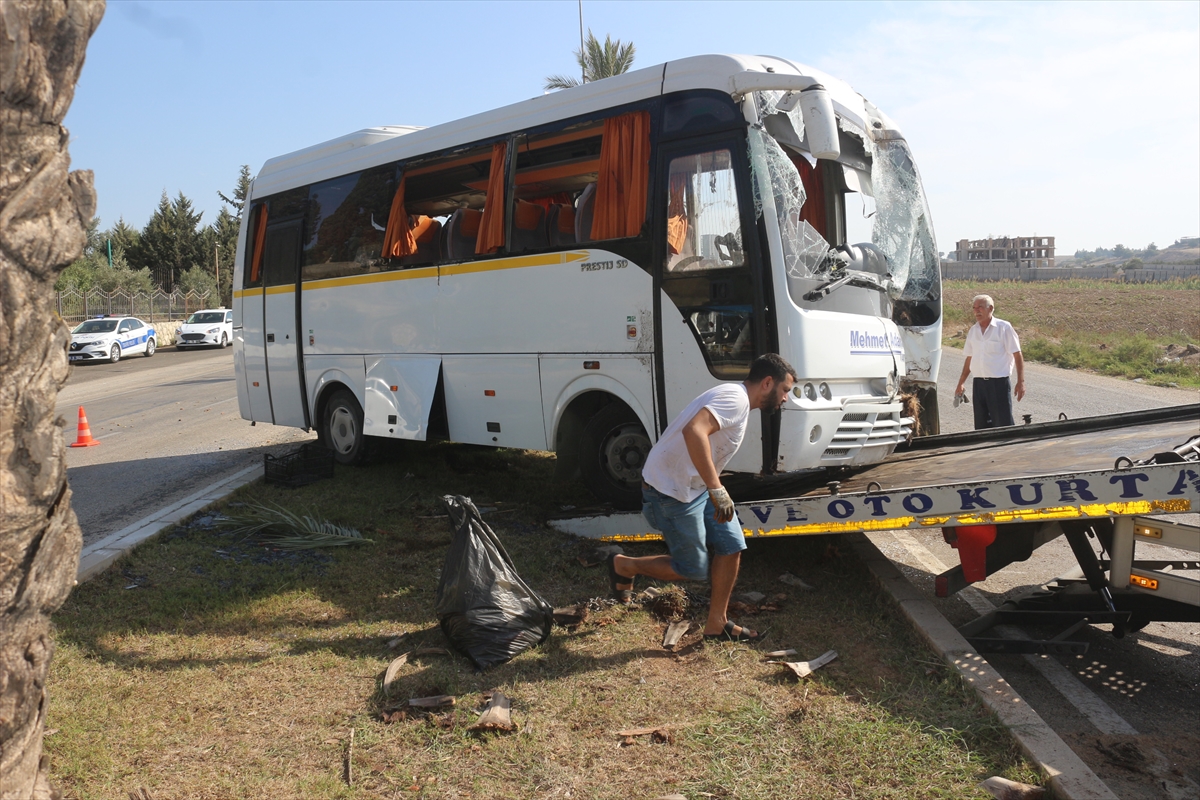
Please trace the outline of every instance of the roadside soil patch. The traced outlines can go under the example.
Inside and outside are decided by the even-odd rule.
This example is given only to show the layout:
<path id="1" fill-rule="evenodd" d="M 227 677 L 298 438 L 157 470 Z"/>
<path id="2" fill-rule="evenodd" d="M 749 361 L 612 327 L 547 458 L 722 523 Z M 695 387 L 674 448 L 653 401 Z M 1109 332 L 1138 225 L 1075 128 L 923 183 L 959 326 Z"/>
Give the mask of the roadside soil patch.
<path id="1" fill-rule="evenodd" d="M 50 673 L 47 746 L 53 782 L 74 798 L 111 798 L 141 791 L 154 798 L 303 797 L 649 798 L 675 793 L 690 797 L 987 798 L 978 783 L 993 774 L 1032 784 L 1040 779 L 1000 724 L 909 628 L 860 562 L 828 537 L 754 541 L 744 559 L 738 592 L 759 592 L 741 601 L 739 620 L 772 633 L 758 646 L 701 644 L 697 624 L 669 651 L 661 645 L 669 623 L 658 606 L 617 607 L 608 600 L 606 570 L 593 556 L 597 544 L 559 534 L 543 524 L 548 515 L 591 502 L 578 488 L 554 484 L 551 455 L 444 444 L 406 444 L 362 469 L 338 468 L 334 478 L 294 490 L 251 483 L 215 509 L 146 543 L 102 575 L 77 588 L 55 619 L 57 650 Z M 470 495 L 503 542 L 522 578 L 557 608 L 577 607 L 544 645 L 481 674 L 461 655 L 450 653 L 431 609 L 451 530 L 439 499 L 444 493 Z M 250 502 L 277 503 L 361 530 L 374 544 L 293 552 L 277 551 L 225 532 L 214 521 Z M 787 661 L 809 661 L 835 649 L 838 657 L 800 680 L 764 655 L 794 648 Z M 688 584 L 683 616 L 703 621 L 707 584 Z M 476 727 L 499 692 L 512 729 Z M 663 552 L 661 543 L 623 546 L 633 555 Z"/>

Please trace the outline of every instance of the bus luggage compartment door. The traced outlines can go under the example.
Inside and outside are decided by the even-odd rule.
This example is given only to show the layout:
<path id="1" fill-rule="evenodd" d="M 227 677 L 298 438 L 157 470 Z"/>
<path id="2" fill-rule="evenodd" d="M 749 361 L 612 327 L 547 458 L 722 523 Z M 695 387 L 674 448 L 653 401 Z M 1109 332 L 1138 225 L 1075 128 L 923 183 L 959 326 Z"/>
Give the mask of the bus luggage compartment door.
<path id="1" fill-rule="evenodd" d="M 366 363 L 365 403 L 363 428 L 366 435 L 423 441 L 427 439 L 429 419 L 441 365 L 441 357 L 412 356 L 408 357 L 368 357 Z"/>
<path id="2" fill-rule="evenodd" d="M 267 227 L 263 256 L 265 278 L 264 301 L 264 329 L 267 370 L 274 424 L 304 428 L 308 427 L 302 390 L 303 382 L 298 359 L 297 278 L 299 264 L 301 221 L 295 220 Z"/>
<path id="3" fill-rule="evenodd" d="M 450 438 L 457 442 L 528 449 L 545 450 L 547 446 L 540 388 L 538 360 L 536 355 L 447 356 L 442 361 L 446 409 Z"/>

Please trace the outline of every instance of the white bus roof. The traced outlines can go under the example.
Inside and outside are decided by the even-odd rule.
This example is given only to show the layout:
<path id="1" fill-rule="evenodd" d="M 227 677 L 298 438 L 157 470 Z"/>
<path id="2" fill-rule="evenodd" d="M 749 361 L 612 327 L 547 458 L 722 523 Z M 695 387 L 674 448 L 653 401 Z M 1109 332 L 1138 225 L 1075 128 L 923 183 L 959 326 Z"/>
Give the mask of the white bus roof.
<path id="1" fill-rule="evenodd" d="M 825 85 L 838 115 L 866 131 L 869 117 L 879 117 L 890 130 L 896 127 L 845 82 L 805 65 L 772 56 L 704 55 L 681 59 L 627 73 L 569 89 L 552 92 L 517 103 L 431 127 L 391 126 L 366 129 L 266 161 L 254 182 L 252 194 L 255 198 L 347 174 L 379 164 L 398 161 L 658 96 L 686 90 L 712 89 L 733 94 L 735 76 L 753 73 L 810 77 Z"/>

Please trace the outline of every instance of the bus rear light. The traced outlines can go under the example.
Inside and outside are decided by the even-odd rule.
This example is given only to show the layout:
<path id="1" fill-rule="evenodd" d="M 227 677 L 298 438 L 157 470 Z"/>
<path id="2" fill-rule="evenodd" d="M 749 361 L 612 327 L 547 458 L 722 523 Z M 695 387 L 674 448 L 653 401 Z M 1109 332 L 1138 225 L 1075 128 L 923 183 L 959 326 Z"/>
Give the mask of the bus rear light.
<path id="1" fill-rule="evenodd" d="M 598 370 L 600 367 L 600 361 L 586 361 L 582 363 L 585 370 Z"/>
<path id="2" fill-rule="evenodd" d="M 1130 584 L 1134 586 L 1151 590 L 1158 590 L 1158 581 L 1155 579 L 1149 578 L 1134 574 L 1131 574 L 1130 579 Z"/>
<path id="3" fill-rule="evenodd" d="M 392 385 L 389 387 L 390 391 L 394 392 L 398 391 L 398 386 L 396 385 Z"/>
<path id="4" fill-rule="evenodd" d="M 487 397 L 494 397 L 496 394 L 495 390 L 484 390 L 484 395 Z"/>

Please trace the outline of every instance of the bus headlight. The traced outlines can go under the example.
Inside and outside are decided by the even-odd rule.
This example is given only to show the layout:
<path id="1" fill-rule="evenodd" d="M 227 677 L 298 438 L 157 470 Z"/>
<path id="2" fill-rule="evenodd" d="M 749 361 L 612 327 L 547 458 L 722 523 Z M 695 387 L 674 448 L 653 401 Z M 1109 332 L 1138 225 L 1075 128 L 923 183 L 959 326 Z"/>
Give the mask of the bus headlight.
<path id="1" fill-rule="evenodd" d="M 806 383 L 804 387 L 804 396 L 810 401 L 815 401 L 817 397 L 816 389 L 812 383 Z"/>

